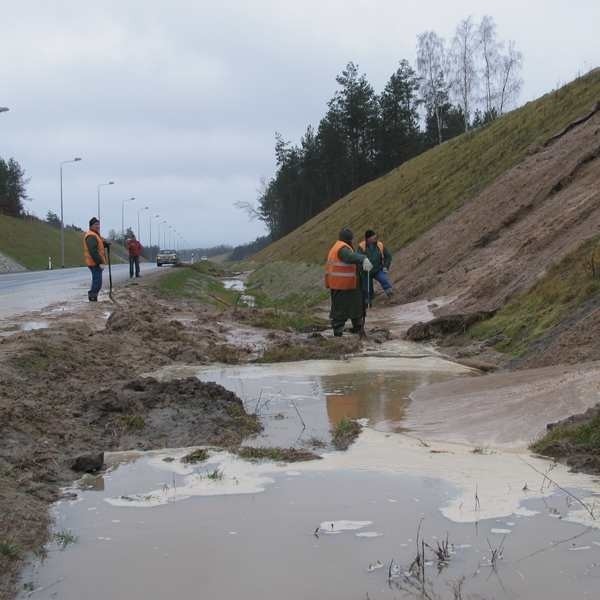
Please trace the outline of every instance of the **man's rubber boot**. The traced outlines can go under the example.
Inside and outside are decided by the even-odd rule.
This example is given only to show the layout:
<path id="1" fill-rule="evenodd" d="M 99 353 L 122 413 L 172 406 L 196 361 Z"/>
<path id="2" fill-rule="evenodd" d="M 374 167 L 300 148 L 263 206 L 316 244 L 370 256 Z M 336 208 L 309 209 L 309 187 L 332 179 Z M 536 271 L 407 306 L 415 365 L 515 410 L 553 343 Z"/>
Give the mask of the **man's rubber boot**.
<path id="1" fill-rule="evenodd" d="M 91 302 L 97 302 L 97 295 L 92 294 L 88 292 L 88 300 Z"/>

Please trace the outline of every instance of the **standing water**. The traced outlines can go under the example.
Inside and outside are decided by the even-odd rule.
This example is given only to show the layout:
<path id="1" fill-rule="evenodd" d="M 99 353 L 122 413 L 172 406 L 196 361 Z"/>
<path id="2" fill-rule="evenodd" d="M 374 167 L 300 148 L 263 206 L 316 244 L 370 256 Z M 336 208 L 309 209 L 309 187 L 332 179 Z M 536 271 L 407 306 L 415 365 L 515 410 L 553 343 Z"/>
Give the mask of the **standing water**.
<path id="1" fill-rule="evenodd" d="M 112 455 L 113 466 L 105 476 L 83 482 L 77 500 L 59 502 L 55 508 L 57 532 L 72 532 L 78 540 L 63 550 L 52 548 L 47 559 L 24 573 L 22 597 L 99 600 L 108 598 L 159 599 L 175 594 L 183 598 L 303 599 L 308 598 L 347 599 L 420 597 L 447 598 L 463 597 L 543 599 L 573 597 L 597 597 L 597 579 L 600 575 L 600 534 L 589 514 L 572 498 L 580 497 L 591 507 L 600 488 L 588 477 L 569 474 L 561 466 L 552 469 L 552 480 L 573 492 L 573 497 L 556 490 L 530 467 L 545 473 L 549 463 L 521 453 L 472 448 L 459 444 L 426 442 L 415 425 L 408 432 L 404 423 L 410 393 L 421 385 L 472 375 L 469 370 L 432 355 L 419 357 L 358 357 L 345 361 L 326 361 L 234 367 L 181 367 L 161 370 L 156 376 L 170 378 L 195 374 L 202 380 L 215 381 L 240 395 L 248 410 L 260 414 L 265 430 L 247 444 L 266 446 L 327 446 L 323 459 L 291 465 L 246 462 L 222 450 L 212 449 L 208 461 L 194 467 L 180 462 L 187 450 Z M 329 430 L 344 417 L 366 419 L 369 425 L 348 452 L 331 451 Z M 416 569 L 414 560 L 424 550 L 426 559 Z"/>

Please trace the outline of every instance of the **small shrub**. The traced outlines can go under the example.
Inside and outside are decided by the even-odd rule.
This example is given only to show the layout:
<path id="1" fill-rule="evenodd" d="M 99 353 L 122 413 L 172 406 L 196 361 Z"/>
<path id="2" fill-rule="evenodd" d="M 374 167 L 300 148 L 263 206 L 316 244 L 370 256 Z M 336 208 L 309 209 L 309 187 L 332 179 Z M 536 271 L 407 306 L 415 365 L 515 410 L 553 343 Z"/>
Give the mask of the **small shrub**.
<path id="1" fill-rule="evenodd" d="M 209 457 L 209 453 L 206 449 L 200 448 L 188 454 L 181 459 L 182 462 L 188 464 L 195 464 L 206 461 Z"/>
<path id="2" fill-rule="evenodd" d="M 54 534 L 54 540 L 59 546 L 63 550 L 70 545 L 77 542 L 77 536 L 73 534 L 70 530 L 63 530 Z"/>
<path id="3" fill-rule="evenodd" d="M 345 450 L 353 443 L 360 433 L 362 429 L 361 425 L 357 421 L 349 419 L 345 417 L 336 424 L 332 431 L 332 440 L 336 449 L 341 450 Z"/>

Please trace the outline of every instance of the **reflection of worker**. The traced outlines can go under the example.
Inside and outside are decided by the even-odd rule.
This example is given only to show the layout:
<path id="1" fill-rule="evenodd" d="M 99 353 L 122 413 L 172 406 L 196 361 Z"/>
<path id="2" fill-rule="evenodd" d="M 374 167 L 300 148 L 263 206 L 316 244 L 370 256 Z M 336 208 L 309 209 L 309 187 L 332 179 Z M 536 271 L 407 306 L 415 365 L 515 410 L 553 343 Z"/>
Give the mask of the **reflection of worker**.
<path id="1" fill-rule="evenodd" d="M 143 250 L 141 243 L 137 240 L 134 234 L 131 234 L 131 237 L 127 240 L 126 245 L 128 251 L 129 259 L 129 266 L 130 278 L 133 278 L 134 274 L 134 266 L 135 268 L 135 278 L 140 277 L 140 269 L 139 260 Z"/>
<path id="2" fill-rule="evenodd" d="M 355 251 L 352 245 L 353 235 L 351 229 L 345 228 L 340 231 L 338 240 L 331 248 L 327 258 L 325 280 L 326 287 L 331 290 L 331 307 L 330 318 L 335 337 L 342 336 L 346 321 L 350 319 L 353 325 L 352 332 L 361 334 L 363 330 L 365 307 L 360 280 L 361 269 L 367 272 L 371 270 L 372 265 L 369 259 Z"/>
<path id="3" fill-rule="evenodd" d="M 373 284 L 375 280 L 380 284 L 388 298 L 393 295 L 392 285 L 389 279 L 388 272 L 391 265 L 392 257 L 390 253 L 381 241 L 379 241 L 377 235 L 374 231 L 369 229 L 365 233 L 365 239 L 359 243 L 358 252 L 366 256 L 372 264 L 373 268 L 368 275 L 364 276 L 363 288 L 367 305 L 371 306 L 374 295 L 374 289 Z"/>
<path id="4" fill-rule="evenodd" d="M 105 249 L 110 245 L 107 241 L 102 238 L 100 234 L 100 222 L 98 218 L 94 217 L 89 221 L 89 230 L 85 233 L 83 247 L 85 261 L 91 272 L 92 280 L 91 287 L 88 293 L 88 298 L 90 302 L 95 302 L 102 287 L 102 271 L 107 262 Z"/>

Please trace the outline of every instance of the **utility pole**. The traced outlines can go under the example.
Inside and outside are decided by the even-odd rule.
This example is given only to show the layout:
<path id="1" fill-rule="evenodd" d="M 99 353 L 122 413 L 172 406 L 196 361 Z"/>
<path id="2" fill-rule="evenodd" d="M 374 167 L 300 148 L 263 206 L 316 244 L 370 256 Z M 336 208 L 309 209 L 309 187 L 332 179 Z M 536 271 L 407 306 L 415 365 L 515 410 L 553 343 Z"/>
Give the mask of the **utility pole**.
<path id="1" fill-rule="evenodd" d="M 64 224 L 63 201 L 63 165 L 70 163 L 78 162 L 82 160 L 80 157 L 76 157 L 70 160 L 60 162 L 60 208 L 61 228 L 60 235 L 61 257 L 61 268 L 65 268 L 64 234 Z"/>

